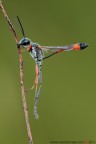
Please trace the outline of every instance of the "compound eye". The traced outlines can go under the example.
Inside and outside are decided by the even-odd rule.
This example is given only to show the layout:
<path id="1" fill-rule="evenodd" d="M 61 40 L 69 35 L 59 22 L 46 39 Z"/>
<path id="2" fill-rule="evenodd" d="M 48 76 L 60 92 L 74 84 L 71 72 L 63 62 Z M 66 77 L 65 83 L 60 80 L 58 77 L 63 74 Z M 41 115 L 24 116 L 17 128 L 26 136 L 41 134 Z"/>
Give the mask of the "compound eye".
<path id="1" fill-rule="evenodd" d="M 26 46 L 30 44 L 30 40 L 25 38 L 21 40 L 19 44 L 23 46 Z"/>
<path id="2" fill-rule="evenodd" d="M 21 45 L 29 45 L 30 43 L 30 41 L 26 41 Z"/>

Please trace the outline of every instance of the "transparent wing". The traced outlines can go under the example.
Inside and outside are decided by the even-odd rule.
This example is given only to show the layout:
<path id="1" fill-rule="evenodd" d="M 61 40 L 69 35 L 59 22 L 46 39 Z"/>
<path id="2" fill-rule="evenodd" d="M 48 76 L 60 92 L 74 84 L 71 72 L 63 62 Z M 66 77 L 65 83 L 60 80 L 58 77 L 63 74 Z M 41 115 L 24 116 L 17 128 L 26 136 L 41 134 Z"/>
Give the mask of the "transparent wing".
<path id="1" fill-rule="evenodd" d="M 50 52 L 54 52 L 58 50 L 60 50 L 69 51 L 73 49 L 73 43 L 72 45 L 66 46 L 39 46 L 37 47 L 43 50 L 43 51 Z"/>

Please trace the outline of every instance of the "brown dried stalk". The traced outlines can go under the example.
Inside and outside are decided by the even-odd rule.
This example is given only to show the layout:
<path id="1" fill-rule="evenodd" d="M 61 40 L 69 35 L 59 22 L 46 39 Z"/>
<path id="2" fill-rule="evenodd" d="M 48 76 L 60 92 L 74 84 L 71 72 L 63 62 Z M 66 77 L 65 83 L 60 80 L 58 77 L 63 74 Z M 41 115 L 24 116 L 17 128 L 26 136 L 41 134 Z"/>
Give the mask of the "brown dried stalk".
<path id="1" fill-rule="evenodd" d="M 27 106 L 25 94 L 24 84 L 23 75 L 23 66 L 22 53 L 20 49 L 18 49 L 19 58 L 20 68 L 20 78 L 21 88 L 22 98 L 24 111 L 26 123 L 27 131 L 28 132 L 29 144 L 33 144 L 32 135 L 30 125 L 29 119 Z M 17 36 L 16 32 L 8 16 L 2 4 L 2 1 L 0 0 L 0 8 L 2 11 L 4 15 L 4 16 L 6 19 L 10 27 L 10 29 L 12 32 L 15 39 L 16 43 L 17 44 L 19 40 Z"/>

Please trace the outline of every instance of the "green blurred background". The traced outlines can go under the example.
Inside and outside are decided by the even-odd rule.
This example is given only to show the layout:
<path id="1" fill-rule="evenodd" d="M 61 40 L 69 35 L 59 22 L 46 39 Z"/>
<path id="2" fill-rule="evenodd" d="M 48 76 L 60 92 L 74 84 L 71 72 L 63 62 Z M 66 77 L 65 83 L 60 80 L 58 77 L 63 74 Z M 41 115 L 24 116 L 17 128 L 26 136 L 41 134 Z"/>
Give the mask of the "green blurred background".
<path id="1" fill-rule="evenodd" d="M 57 55 L 45 61 L 44 61 L 42 69 L 43 73 L 43 85 L 38 108 L 40 119 L 35 121 L 33 114 L 34 96 L 34 91 L 33 91 L 26 95 L 33 138 L 34 144 L 50 144 L 51 141 L 71 141 L 92 140 L 96 140 L 96 58 L 95 54 L 96 50 L 96 0 L 89 1 L 87 0 L 39 0 L 31 0 L 25 1 L 21 0 L 9 1 L 3 0 L 3 4 L 12 22 L 13 23 L 20 38 L 22 38 L 20 31 L 16 25 L 14 18 L 18 15 L 19 16 L 23 24 L 27 36 L 32 39 L 32 41 L 36 42 L 42 45 L 66 45 L 81 42 L 85 42 L 89 44 L 88 48 L 82 51 L 76 51 L 64 52 Z M 28 144 L 28 140 L 22 104 L 20 85 L 19 72 L 19 65 L 18 54 L 16 49 L 15 42 L 9 29 L 8 25 L 5 20 L 2 13 L 0 11 L 0 144 Z M 26 88 L 30 88 L 34 82 L 35 74 L 35 63 L 27 52 L 23 53 L 24 65 L 24 79 Z"/>

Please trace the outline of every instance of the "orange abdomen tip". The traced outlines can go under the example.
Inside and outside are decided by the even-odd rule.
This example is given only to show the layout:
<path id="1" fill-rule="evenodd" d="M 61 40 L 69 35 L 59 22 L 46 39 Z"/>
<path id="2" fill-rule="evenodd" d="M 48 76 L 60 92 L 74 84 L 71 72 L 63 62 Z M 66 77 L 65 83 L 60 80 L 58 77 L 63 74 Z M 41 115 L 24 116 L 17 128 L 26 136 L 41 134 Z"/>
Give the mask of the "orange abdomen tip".
<path id="1" fill-rule="evenodd" d="M 80 50 L 81 49 L 79 44 L 74 44 L 73 47 L 74 50 Z"/>

